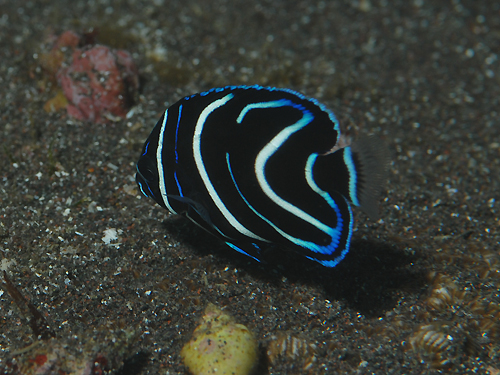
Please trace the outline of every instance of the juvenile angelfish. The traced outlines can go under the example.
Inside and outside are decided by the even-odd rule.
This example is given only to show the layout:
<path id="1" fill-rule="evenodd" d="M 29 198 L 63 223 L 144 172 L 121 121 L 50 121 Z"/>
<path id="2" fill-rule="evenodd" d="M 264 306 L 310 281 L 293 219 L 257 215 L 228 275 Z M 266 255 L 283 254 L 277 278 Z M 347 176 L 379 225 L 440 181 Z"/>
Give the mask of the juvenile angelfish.
<path id="1" fill-rule="evenodd" d="M 166 110 L 145 142 L 137 167 L 136 181 L 143 194 L 174 214 L 183 214 L 195 223 L 221 239 L 230 247 L 259 261 L 262 245 L 273 243 L 283 245 L 327 267 L 335 267 L 348 253 L 354 220 L 350 205 L 358 206 L 372 218 L 377 218 L 377 198 L 383 182 L 387 160 L 385 148 L 373 138 L 366 138 L 345 147 L 341 144 L 339 124 L 334 114 L 317 101 L 290 90 L 257 86 L 230 86 L 211 90 L 183 98 Z"/>

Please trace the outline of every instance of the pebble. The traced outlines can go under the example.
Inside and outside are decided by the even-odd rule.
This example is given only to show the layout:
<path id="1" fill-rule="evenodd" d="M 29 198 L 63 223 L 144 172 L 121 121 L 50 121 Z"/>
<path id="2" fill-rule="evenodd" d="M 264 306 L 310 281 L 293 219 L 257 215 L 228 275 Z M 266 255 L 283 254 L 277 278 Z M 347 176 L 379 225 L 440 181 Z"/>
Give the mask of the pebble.
<path id="1" fill-rule="evenodd" d="M 213 304 L 209 304 L 205 310 L 201 323 L 195 330 L 192 339 L 182 347 L 181 356 L 185 365 L 193 375 L 211 374 L 216 373 L 222 375 L 229 374 L 248 375 L 252 373 L 258 364 L 258 344 L 254 336 L 246 326 L 235 323 L 234 318 L 221 310 Z"/>

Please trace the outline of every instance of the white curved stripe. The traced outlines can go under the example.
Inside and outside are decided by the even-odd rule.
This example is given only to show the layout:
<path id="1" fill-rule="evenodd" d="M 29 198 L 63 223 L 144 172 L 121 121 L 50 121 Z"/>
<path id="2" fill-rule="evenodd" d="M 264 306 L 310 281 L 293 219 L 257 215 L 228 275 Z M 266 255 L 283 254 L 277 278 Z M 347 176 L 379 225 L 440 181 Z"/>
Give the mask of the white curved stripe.
<path id="1" fill-rule="evenodd" d="M 337 206 L 334 201 L 327 192 L 323 191 L 316 183 L 312 175 L 313 171 L 313 166 L 318 156 L 318 153 L 312 153 L 308 158 L 306 163 L 305 172 L 306 181 L 313 191 L 322 196 L 328 203 L 331 207 Z"/>
<path id="2" fill-rule="evenodd" d="M 211 198 L 219 210 L 232 227 L 245 236 L 264 241 L 264 239 L 255 234 L 240 223 L 229 211 L 221 200 L 214 187 L 211 182 L 205 167 L 201 153 L 201 137 L 207 117 L 215 110 L 225 104 L 235 96 L 232 94 L 228 94 L 222 98 L 214 101 L 205 108 L 201 113 L 197 121 L 193 137 L 193 153 L 196 165 L 201 178 Z"/>
<path id="3" fill-rule="evenodd" d="M 352 158 L 352 154 L 351 147 L 344 147 L 344 162 L 347 167 L 349 175 L 349 195 L 352 203 L 356 206 L 360 205 L 356 192 L 357 184 L 357 172 L 355 168 L 354 162 Z"/>
<path id="4" fill-rule="evenodd" d="M 307 125 L 312 120 L 313 116 L 309 113 L 305 113 L 303 117 L 293 125 L 288 126 L 277 134 L 258 154 L 254 166 L 257 179 L 261 188 L 268 197 L 275 203 L 287 211 L 299 218 L 316 227 L 327 234 L 331 235 L 331 228 L 289 202 L 285 200 L 275 193 L 267 181 L 265 174 L 265 167 L 268 160 L 283 144 L 291 135 Z"/>
<path id="5" fill-rule="evenodd" d="M 331 198 L 330 194 L 326 192 L 319 187 L 314 180 L 312 173 L 314 164 L 318 155 L 317 153 L 312 153 L 308 158 L 306 164 L 305 173 L 306 181 L 313 191 L 319 195 L 327 202 L 329 206 L 333 208 L 337 216 L 337 224 L 336 228 L 329 227 L 330 229 L 329 235 L 337 237 L 337 242 L 341 232 L 343 226 L 342 220 L 342 216 L 337 204 L 333 198 Z"/>
<path id="6" fill-rule="evenodd" d="M 330 194 L 322 190 L 315 182 L 312 173 L 314 164 L 318 156 L 317 152 L 309 156 L 306 164 L 305 173 L 306 180 L 311 189 L 321 196 L 334 210 L 337 216 L 337 223 L 336 228 L 331 228 L 331 233 L 329 233 L 332 237 L 332 242 L 339 243 L 342 230 L 344 225 L 341 212 L 338 206 L 333 198 L 331 198 Z M 352 234 L 353 225 L 353 221 L 349 218 L 349 232 L 346 241 L 346 245 L 344 249 L 342 249 L 341 254 L 332 260 L 319 260 L 307 257 L 329 267 L 334 267 L 343 259 L 349 250 L 349 247 Z M 349 204 L 346 200 L 350 218 L 352 217 L 352 212 Z"/>
<path id="7" fill-rule="evenodd" d="M 169 203 L 167 195 L 165 181 L 163 165 L 162 158 L 162 154 L 164 134 L 168 116 L 168 108 L 164 114 L 164 119 L 160 130 L 157 150 L 156 154 L 159 179 L 159 186 L 162 198 L 165 205 L 170 212 L 177 214 L 173 209 Z"/>
<path id="8" fill-rule="evenodd" d="M 314 252 L 318 252 L 324 254 L 328 254 L 332 253 L 328 250 L 333 242 L 335 249 L 338 247 L 340 234 L 338 227 L 342 224 L 340 220 L 337 223 L 337 228 L 329 228 L 329 234 L 332 239 L 331 243 L 326 246 L 319 246 L 312 242 L 300 239 L 289 234 L 284 231 L 278 227 L 271 221 L 265 217 L 254 208 L 243 195 L 240 190 L 235 180 L 230 166 L 229 156 L 226 152 L 226 161 L 234 184 L 239 194 L 242 199 L 247 205 L 255 214 L 269 225 L 281 235 L 288 240 L 296 245 L 301 246 L 310 250 Z M 337 206 L 333 208 L 336 209 L 336 212 L 338 216 L 340 213 Z M 330 197 L 330 201 L 327 200 L 330 205 L 331 197 Z M 325 194 L 329 196 L 330 196 L 326 192 Z"/>
<path id="9" fill-rule="evenodd" d="M 240 113 L 236 121 L 239 125 L 245 116 L 250 110 L 260 108 L 258 109 L 269 108 L 275 108 L 287 105 L 291 105 L 289 104 L 293 103 L 286 99 L 279 99 L 281 100 L 254 103 L 246 105 Z"/>

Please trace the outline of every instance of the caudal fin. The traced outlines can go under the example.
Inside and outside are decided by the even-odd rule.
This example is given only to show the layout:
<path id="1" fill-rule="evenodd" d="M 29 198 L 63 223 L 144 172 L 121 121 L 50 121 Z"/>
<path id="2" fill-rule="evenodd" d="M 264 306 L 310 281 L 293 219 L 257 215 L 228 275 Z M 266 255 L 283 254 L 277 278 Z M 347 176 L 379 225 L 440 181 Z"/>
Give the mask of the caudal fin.
<path id="1" fill-rule="evenodd" d="M 357 192 L 359 203 L 359 207 L 374 220 L 378 220 L 378 200 L 387 180 L 387 174 L 389 162 L 389 152 L 386 144 L 376 137 L 365 137 L 358 140 L 351 145 L 353 157 L 357 170 L 358 179 L 357 188 Z"/>
<path id="2" fill-rule="evenodd" d="M 341 194 L 353 204 L 360 207 L 372 220 L 378 220 L 378 199 L 386 180 L 389 157 L 386 145 L 376 137 L 365 137 L 358 140 L 351 145 L 329 154 L 318 156 L 313 167 L 313 174 L 316 184 L 323 190 L 328 192 L 335 191 Z"/>

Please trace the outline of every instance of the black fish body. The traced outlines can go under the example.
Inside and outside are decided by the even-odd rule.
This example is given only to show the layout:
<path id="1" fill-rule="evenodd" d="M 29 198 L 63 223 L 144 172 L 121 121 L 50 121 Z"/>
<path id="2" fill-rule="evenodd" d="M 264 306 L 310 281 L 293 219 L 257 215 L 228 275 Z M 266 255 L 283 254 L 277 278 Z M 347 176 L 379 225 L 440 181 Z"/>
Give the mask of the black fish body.
<path id="1" fill-rule="evenodd" d="M 376 198 L 382 183 L 387 158 L 383 147 L 372 139 L 366 139 L 347 147 L 338 149 L 340 134 L 338 122 L 333 113 L 317 102 L 291 90 L 251 86 L 228 86 L 185 97 L 166 110 L 147 139 L 137 166 L 136 180 L 142 192 L 172 213 L 183 214 L 211 233 L 221 238 L 232 248 L 258 260 L 261 245 L 267 243 L 282 244 L 328 267 L 334 267 L 348 252 L 352 232 L 353 220 L 351 205 L 359 206 L 374 218 L 377 214 Z"/>

